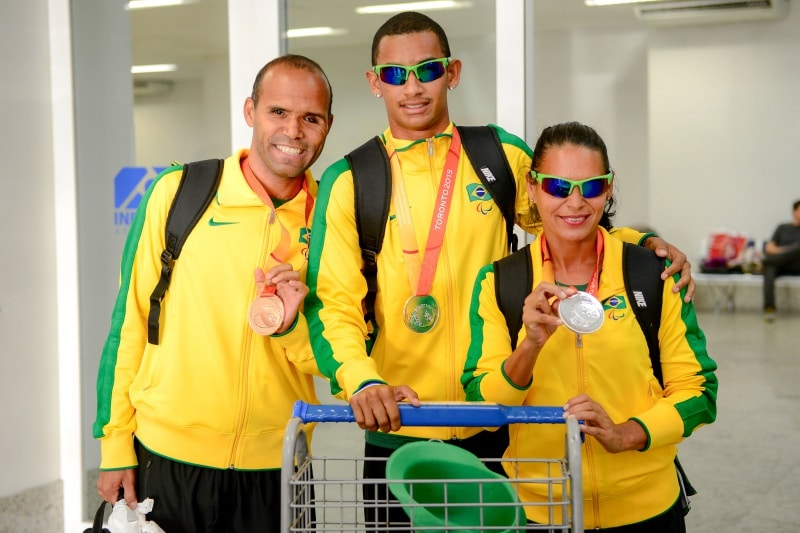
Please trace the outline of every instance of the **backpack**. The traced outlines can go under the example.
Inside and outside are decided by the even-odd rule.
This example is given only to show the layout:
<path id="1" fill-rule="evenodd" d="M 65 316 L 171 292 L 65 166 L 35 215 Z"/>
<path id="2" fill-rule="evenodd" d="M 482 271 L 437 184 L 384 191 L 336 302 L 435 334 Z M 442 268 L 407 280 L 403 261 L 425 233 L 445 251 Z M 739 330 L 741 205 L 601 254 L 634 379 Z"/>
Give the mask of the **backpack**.
<path id="1" fill-rule="evenodd" d="M 150 297 L 150 308 L 148 318 L 148 342 L 155 345 L 159 344 L 159 319 L 162 300 L 170 282 L 174 262 L 179 258 L 184 242 L 207 208 L 214 196 L 221 178 L 224 160 L 219 159 L 210 159 L 184 164 L 181 180 L 167 216 L 165 232 L 165 247 L 161 255 L 161 273 L 160 278 Z"/>
<path id="2" fill-rule="evenodd" d="M 377 256 L 382 247 L 391 199 L 391 168 L 384 145 L 377 135 L 345 156 L 353 176 L 355 200 L 355 216 L 363 262 L 363 272 L 367 285 L 367 293 L 365 299 L 365 322 L 374 322 L 374 304 L 377 291 Z M 505 220 L 507 239 L 511 253 L 516 251 L 518 239 L 514 231 L 515 219 L 516 182 L 495 129 L 487 126 L 462 127 L 457 125 L 464 150 L 477 175 L 498 206 Z"/>
<path id="3" fill-rule="evenodd" d="M 380 138 L 376 136 L 345 156 L 353 174 L 355 193 L 355 211 L 364 267 L 363 271 L 368 286 L 365 319 L 368 323 L 374 318 L 374 303 L 377 290 L 377 269 L 376 258 L 382 246 L 391 195 L 391 172 L 387 155 Z M 161 276 L 150 297 L 150 307 L 148 319 L 148 342 L 155 345 L 159 344 L 159 320 L 162 301 L 170 282 L 172 270 L 186 239 L 212 200 L 222 175 L 223 159 L 209 159 L 185 164 L 180 184 L 168 214 L 165 233 L 166 248 L 161 255 Z M 504 216 L 509 247 L 512 252 L 517 249 L 517 237 L 513 230 L 515 209 L 516 183 L 496 132 L 492 127 L 458 127 L 463 147 L 477 174 L 494 199 Z M 373 179 L 377 172 L 382 172 L 384 180 Z"/>
<path id="4" fill-rule="evenodd" d="M 663 387 L 663 376 L 660 361 L 660 349 L 658 337 L 663 299 L 663 280 L 659 277 L 664 268 L 664 260 L 646 248 L 623 242 L 623 277 L 629 302 L 647 341 L 650 359 L 655 377 Z M 524 301 L 529 293 L 527 289 L 533 286 L 533 271 L 529 250 L 530 244 L 520 250 L 493 263 L 495 280 L 495 294 L 498 305 L 505 318 L 511 339 L 511 346 L 515 349 L 517 345 L 518 334 L 522 326 L 522 310 Z M 696 491 L 690 483 L 676 455 L 674 460 L 679 479 L 681 503 L 684 515 L 690 510 L 690 503 L 687 496 L 695 495 Z M 527 290 L 519 290 L 524 286 Z"/>

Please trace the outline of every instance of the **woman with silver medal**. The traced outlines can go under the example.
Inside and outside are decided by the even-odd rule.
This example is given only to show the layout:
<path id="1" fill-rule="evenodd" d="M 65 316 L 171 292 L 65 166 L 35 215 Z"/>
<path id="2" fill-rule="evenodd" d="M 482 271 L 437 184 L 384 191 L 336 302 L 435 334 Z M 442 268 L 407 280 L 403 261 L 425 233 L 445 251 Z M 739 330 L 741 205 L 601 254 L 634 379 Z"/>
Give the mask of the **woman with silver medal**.
<path id="1" fill-rule="evenodd" d="M 518 343 L 514 347 L 495 293 L 495 271 L 491 265 L 483 269 L 476 280 L 470 314 L 471 342 L 462 380 L 468 400 L 479 400 L 511 405 L 564 406 L 564 416 L 577 418 L 586 437 L 582 452 L 584 528 L 591 531 L 638 532 L 686 532 L 674 460 L 678 443 L 699 426 L 713 422 L 716 414 L 716 364 L 706 353 L 704 336 L 698 326 L 692 304 L 674 292 L 675 279 L 665 276 L 659 335 L 663 388 L 653 373 L 648 344 L 628 299 L 622 259 L 623 244 L 610 232 L 615 174 L 611 169 L 604 141 L 591 127 L 572 122 L 545 128 L 536 144 L 527 186 L 531 202 L 531 218 L 544 230 L 536 241 L 518 253 L 529 254 L 534 284 L 524 302 Z M 563 452 L 564 427 L 519 424 L 510 426 L 510 442 L 506 458 L 554 457 Z M 519 483 L 518 494 L 530 523 L 550 523 L 545 506 L 535 504 L 548 500 L 542 485 Z M 517 472 L 506 469 L 508 477 L 539 478 L 545 475 L 535 463 L 524 464 Z"/>

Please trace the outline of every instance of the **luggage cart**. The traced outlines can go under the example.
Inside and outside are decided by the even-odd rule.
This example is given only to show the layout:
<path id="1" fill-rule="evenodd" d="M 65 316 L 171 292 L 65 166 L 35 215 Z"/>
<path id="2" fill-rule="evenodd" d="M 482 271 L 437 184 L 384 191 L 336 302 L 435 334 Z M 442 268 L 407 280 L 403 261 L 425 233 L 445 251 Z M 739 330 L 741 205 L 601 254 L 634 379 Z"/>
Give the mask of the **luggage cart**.
<path id="1" fill-rule="evenodd" d="M 513 470 L 523 462 L 537 462 L 547 473 L 546 477 L 526 478 L 514 475 L 509 479 L 492 475 L 478 478 L 432 477 L 420 474 L 402 479 L 363 479 L 362 474 L 365 457 L 361 457 L 362 443 L 353 443 L 357 453 L 348 457 L 317 457 L 310 453 L 304 425 L 310 423 L 355 422 L 352 410 L 348 405 L 315 405 L 297 401 L 283 441 L 281 531 L 285 533 L 319 532 L 464 531 L 556 531 L 583 532 L 583 504 L 581 466 L 581 449 L 582 439 L 577 419 L 564 419 L 562 407 L 507 406 L 473 402 L 424 403 L 419 407 L 399 404 L 402 425 L 410 426 L 492 427 L 519 423 L 566 424 L 564 457 L 506 459 L 501 460 Z M 411 525 L 364 523 L 364 508 L 386 508 L 401 507 L 410 518 Z M 388 486 L 391 491 L 401 488 L 411 496 L 411 501 L 363 501 L 362 492 L 365 484 Z M 530 483 L 545 486 L 549 501 L 524 504 L 516 500 L 516 485 Z M 526 523 L 524 509 L 529 506 L 545 506 L 550 523 Z M 513 501 L 496 501 L 490 494 L 501 488 L 513 487 Z M 510 523 L 498 523 L 493 517 L 510 514 L 518 518 Z M 436 494 L 437 502 L 423 501 L 423 495 Z M 482 458 L 485 463 L 500 462 L 501 458 Z M 367 458 L 380 461 L 387 459 Z"/>

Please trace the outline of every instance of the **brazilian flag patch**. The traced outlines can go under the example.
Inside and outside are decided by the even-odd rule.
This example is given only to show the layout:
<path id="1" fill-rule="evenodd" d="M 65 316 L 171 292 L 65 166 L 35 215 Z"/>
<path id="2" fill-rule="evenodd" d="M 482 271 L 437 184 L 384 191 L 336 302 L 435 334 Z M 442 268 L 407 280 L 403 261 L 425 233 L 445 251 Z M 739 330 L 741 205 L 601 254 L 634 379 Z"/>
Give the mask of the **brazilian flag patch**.
<path id="1" fill-rule="evenodd" d="M 626 300 L 624 296 L 619 296 L 615 295 L 610 297 L 603 302 L 603 310 L 620 310 L 628 308 Z"/>
<path id="2" fill-rule="evenodd" d="M 470 202 L 481 201 L 485 201 L 492 200 L 492 197 L 488 190 L 481 184 L 473 183 L 468 185 L 466 189 L 467 191 Z"/>

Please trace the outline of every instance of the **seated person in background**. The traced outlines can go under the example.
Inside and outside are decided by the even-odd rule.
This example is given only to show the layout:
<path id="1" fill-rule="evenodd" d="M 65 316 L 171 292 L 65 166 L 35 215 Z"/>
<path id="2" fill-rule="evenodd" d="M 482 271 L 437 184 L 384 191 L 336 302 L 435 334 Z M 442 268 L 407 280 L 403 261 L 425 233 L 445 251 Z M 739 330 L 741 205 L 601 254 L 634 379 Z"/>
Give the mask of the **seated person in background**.
<path id="1" fill-rule="evenodd" d="M 646 340 L 628 301 L 623 266 L 623 242 L 609 236 L 614 174 L 609 163 L 606 146 L 594 129 L 574 121 L 545 128 L 535 147 L 527 188 L 531 201 L 531 218 L 542 224 L 542 236 L 518 253 L 530 254 L 534 282 L 522 308 L 522 325 L 516 346 L 512 345 L 508 327 L 497 302 L 494 265 L 483 267 L 476 278 L 470 312 L 471 340 L 462 380 L 467 400 L 495 402 L 508 405 L 564 406 L 565 416 L 578 418 L 586 438 L 582 451 L 584 525 L 587 531 L 644 532 L 685 532 L 675 461 L 678 444 L 698 427 L 715 421 L 717 388 L 716 363 L 707 354 L 705 338 L 698 325 L 693 305 L 672 292 L 677 276 L 664 281 L 659 341 L 663 386 L 655 376 Z M 564 451 L 564 426 L 511 424 L 506 458 L 559 457 Z M 599 330 L 579 338 L 559 319 L 558 306 L 579 290 L 594 296 L 607 317 Z M 508 477 L 545 478 L 546 464 L 504 462 Z M 521 483 L 518 490 L 521 502 L 535 504 L 549 501 L 548 488 L 540 484 Z M 528 520 L 538 523 L 550 523 L 547 506 L 525 505 Z"/>
<path id="2" fill-rule="evenodd" d="M 770 322 L 774 319 L 775 311 L 775 280 L 778 275 L 787 274 L 800 275 L 800 200 L 796 200 L 793 204 L 793 219 L 791 223 L 780 224 L 774 232 L 770 240 L 765 243 L 763 262 L 763 290 L 765 319 Z"/>

